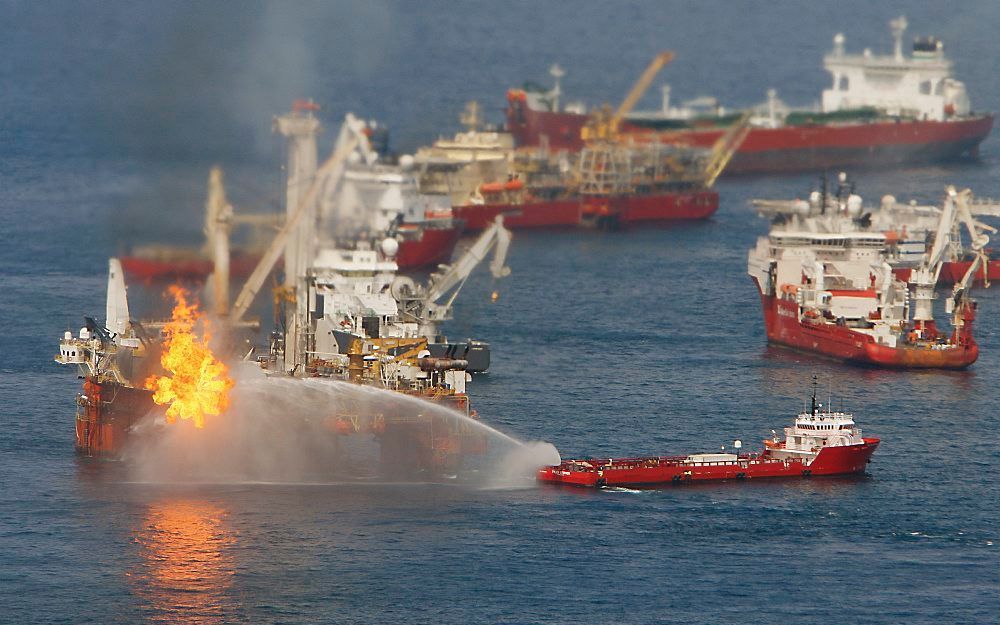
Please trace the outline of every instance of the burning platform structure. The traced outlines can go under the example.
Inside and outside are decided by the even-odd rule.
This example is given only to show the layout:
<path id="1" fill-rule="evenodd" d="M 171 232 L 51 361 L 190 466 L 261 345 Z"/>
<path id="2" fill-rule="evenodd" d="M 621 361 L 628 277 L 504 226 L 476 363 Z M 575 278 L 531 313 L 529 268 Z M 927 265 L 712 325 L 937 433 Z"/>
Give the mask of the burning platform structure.
<path id="1" fill-rule="evenodd" d="M 345 135 L 328 161 L 317 167 L 315 144 L 316 123 L 310 114 L 297 111 L 276 119 L 275 129 L 288 138 L 290 163 L 286 194 L 287 214 L 282 227 L 229 308 L 229 276 L 228 211 L 220 184 L 212 186 L 208 208 L 218 222 L 210 242 L 214 258 L 212 323 L 225 334 L 246 324 L 245 315 L 279 259 L 284 262 L 284 281 L 274 291 L 276 325 L 265 348 L 238 355 L 257 364 L 266 376 L 342 381 L 379 388 L 430 401 L 454 411 L 397 409 L 381 413 L 345 412 L 323 416 L 330 436 L 372 434 L 380 441 L 383 455 L 406 456 L 415 469 L 453 470 L 466 455 L 485 452 L 486 437 L 475 424 L 466 389 L 473 371 L 488 367 L 488 346 L 481 342 L 449 343 L 440 333 L 440 323 L 451 318 L 453 302 L 476 266 L 494 249 L 490 270 L 495 280 L 510 273 L 504 262 L 511 237 L 499 218 L 453 265 L 442 265 L 424 284 L 396 274 L 399 244 L 396 238 L 337 240 L 320 232 L 321 196 L 340 181 L 360 139 L 355 135 Z M 159 405 L 169 406 L 162 414 L 168 423 L 174 415 L 202 424 L 205 416 L 225 410 L 233 383 L 223 362 L 209 350 L 204 330 L 209 320 L 190 304 L 182 291 L 175 292 L 174 318 L 166 324 L 143 324 L 130 317 L 121 262 L 110 260 L 107 309 L 104 325 L 90 317 L 76 338 L 69 331 L 60 343 L 59 363 L 78 366 L 86 383 L 78 399 L 76 447 L 83 455 L 120 458 L 137 425 Z"/>

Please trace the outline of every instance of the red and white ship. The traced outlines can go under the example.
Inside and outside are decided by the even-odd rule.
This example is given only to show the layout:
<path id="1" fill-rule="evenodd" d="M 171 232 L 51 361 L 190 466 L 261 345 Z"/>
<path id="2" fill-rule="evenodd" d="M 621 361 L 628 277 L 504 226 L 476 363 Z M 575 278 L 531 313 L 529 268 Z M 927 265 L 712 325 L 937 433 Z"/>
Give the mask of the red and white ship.
<path id="1" fill-rule="evenodd" d="M 515 150 L 509 134 L 471 130 L 450 140 L 441 140 L 417 153 L 416 159 L 422 173 L 421 189 L 428 193 L 449 193 L 455 218 L 462 220 L 467 231 L 487 229 L 500 214 L 509 228 L 536 228 L 577 226 L 624 227 L 650 222 L 705 219 L 718 209 L 718 193 L 711 187 L 742 139 L 745 128 L 732 127 L 710 150 L 650 142 L 639 145 L 617 140 L 591 142 L 576 155 L 555 154 L 543 149 Z"/>
<path id="2" fill-rule="evenodd" d="M 577 460 L 567 460 L 558 465 L 540 468 L 537 473 L 537 480 L 544 483 L 585 487 L 652 487 L 670 484 L 678 485 L 697 481 L 758 479 L 763 478 L 796 478 L 858 474 L 863 473 L 880 442 L 879 438 L 863 437 L 851 414 L 833 411 L 817 403 L 814 389 L 811 411 L 798 414 L 792 427 L 785 427 L 785 440 L 779 441 L 777 435 L 764 442 L 765 450 L 755 453 L 740 453 L 741 441 L 733 441 L 737 453 L 699 453 L 682 456 L 662 456 Z"/>
<path id="3" fill-rule="evenodd" d="M 902 41 L 907 24 L 904 17 L 891 22 L 894 39 L 893 54 L 845 54 L 843 34 L 834 36 L 834 50 L 824 58 L 824 67 L 832 76 L 832 87 L 823 91 L 820 110 L 791 110 L 779 101 L 774 90 L 769 91 L 767 101 L 753 110 L 752 129 L 727 169 L 727 173 L 773 173 L 844 168 L 897 166 L 902 164 L 941 161 L 977 155 L 978 146 L 991 131 L 995 116 L 972 112 L 964 83 L 952 77 L 952 62 L 945 57 L 941 41 L 931 38 L 915 39 L 912 55 L 904 55 Z M 553 67 L 556 84 L 551 91 L 516 89 L 508 91 L 507 126 L 519 146 L 546 146 L 552 149 L 579 150 L 585 145 L 580 133 L 589 119 L 587 108 L 578 102 L 559 108 L 561 68 Z M 654 137 L 704 147 L 711 146 L 738 115 L 719 107 L 715 98 L 700 98 L 681 107 L 671 107 L 666 86 L 661 111 L 629 113 L 622 123 L 622 131 L 641 139 Z"/>
<path id="4" fill-rule="evenodd" d="M 461 223 L 455 219 L 447 195 L 427 193 L 420 191 L 413 156 L 403 154 L 395 164 L 386 164 L 370 143 L 371 126 L 347 113 L 334 149 L 342 145 L 352 136 L 357 145 L 337 183 L 329 183 L 319 202 L 319 235 L 321 241 L 353 241 L 363 239 L 381 240 L 387 235 L 398 242 L 398 250 L 394 259 L 399 270 L 437 266 L 450 260 L 462 231 Z"/>
<path id="5" fill-rule="evenodd" d="M 852 362 L 888 367 L 962 369 L 974 363 L 980 351 L 972 333 L 976 304 L 969 296 L 969 290 L 978 269 L 987 261 L 983 249 L 989 238 L 979 232 L 971 243 L 976 259 L 945 301 L 945 311 L 951 315 L 951 332 L 944 331 L 935 323 L 933 307 L 935 290 L 956 222 L 972 220 L 968 207 L 969 191 L 958 192 L 949 187 L 931 249 L 904 283 L 894 274 L 887 249 L 887 234 L 850 227 L 854 219 L 813 217 L 798 218 L 774 223 L 768 236 L 760 238 L 748 256 L 748 271 L 759 290 L 768 340 L 773 343 Z M 859 214 L 861 199 L 853 195 L 846 210 Z"/>

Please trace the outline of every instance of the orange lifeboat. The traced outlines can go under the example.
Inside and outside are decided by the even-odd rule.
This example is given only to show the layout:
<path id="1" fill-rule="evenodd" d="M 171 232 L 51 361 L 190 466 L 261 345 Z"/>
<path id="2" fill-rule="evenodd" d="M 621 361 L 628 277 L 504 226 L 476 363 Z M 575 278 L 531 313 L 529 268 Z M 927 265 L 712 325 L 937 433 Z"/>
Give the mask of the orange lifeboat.
<path id="1" fill-rule="evenodd" d="M 425 220 L 451 219 L 453 215 L 450 209 L 444 210 L 437 210 L 429 209 L 425 211 Z"/>
<path id="2" fill-rule="evenodd" d="M 524 188 L 524 184 L 519 178 L 515 178 L 508 181 L 503 185 L 503 189 L 507 191 L 516 191 L 520 190 Z"/>
<path id="3" fill-rule="evenodd" d="M 506 189 L 504 183 L 498 182 L 492 182 L 490 183 L 482 183 L 479 188 L 479 192 L 484 195 L 496 194 L 501 193 Z"/>
<path id="4" fill-rule="evenodd" d="M 509 102 L 527 102 L 527 96 L 526 92 L 520 89 L 510 89 L 507 93 L 507 98 Z"/>

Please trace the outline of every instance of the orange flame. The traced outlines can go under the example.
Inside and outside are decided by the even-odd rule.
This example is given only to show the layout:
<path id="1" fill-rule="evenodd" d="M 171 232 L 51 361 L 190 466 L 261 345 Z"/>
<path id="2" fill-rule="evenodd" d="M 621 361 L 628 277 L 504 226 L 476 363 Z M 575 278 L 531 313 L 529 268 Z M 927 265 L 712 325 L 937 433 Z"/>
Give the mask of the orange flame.
<path id="1" fill-rule="evenodd" d="M 229 393 L 235 382 L 228 376 L 227 368 L 212 352 L 208 345 L 208 323 L 199 310 L 197 302 L 188 303 L 189 292 L 175 284 L 168 289 L 176 301 L 171 320 L 164 328 L 166 338 L 160 364 L 171 376 L 152 376 L 145 381 L 145 388 L 154 391 L 153 400 L 158 405 L 169 404 L 166 414 L 167 423 L 173 423 L 177 417 L 193 421 L 194 425 L 199 428 L 204 427 L 206 416 L 219 414 L 229 406 Z M 195 332 L 195 326 L 199 321 L 203 322 L 203 336 L 199 337 Z"/>

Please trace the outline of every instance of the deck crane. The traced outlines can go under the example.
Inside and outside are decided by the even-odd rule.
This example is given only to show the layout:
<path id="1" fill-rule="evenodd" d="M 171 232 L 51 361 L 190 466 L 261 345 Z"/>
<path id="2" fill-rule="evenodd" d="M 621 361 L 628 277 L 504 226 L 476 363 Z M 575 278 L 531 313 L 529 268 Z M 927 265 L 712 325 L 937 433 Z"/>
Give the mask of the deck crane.
<path id="1" fill-rule="evenodd" d="M 612 114 L 606 106 L 597 111 L 594 115 L 581 130 L 581 138 L 586 141 L 616 140 L 620 123 L 645 93 L 659 71 L 674 58 L 674 54 L 669 51 L 663 51 L 654 58 L 637 80 L 616 110 Z"/>
<path id="2" fill-rule="evenodd" d="M 913 291 L 913 319 L 919 332 L 933 325 L 933 309 L 934 290 L 949 249 L 958 233 L 958 224 L 964 225 L 969 233 L 971 249 L 976 259 L 961 281 L 955 285 L 952 298 L 947 305 L 949 313 L 955 312 L 955 328 L 962 326 L 962 315 L 967 312 L 967 294 L 969 284 L 981 264 L 984 268 L 985 248 L 990 238 L 981 231 L 984 225 L 975 220 L 970 210 L 971 191 L 967 188 L 959 193 L 954 186 L 948 186 L 932 248 L 919 267 L 912 271 L 909 284 Z"/>
<path id="3" fill-rule="evenodd" d="M 963 309 L 962 304 L 966 302 L 970 286 L 974 281 L 977 272 L 982 268 L 982 282 L 985 287 L 989 287 L 988 264 L 989 258 L 984 246 L 990 241 L 986 235 L 980 234 L 979 238 L 974 240 L 972 247 L 974 256 L 973 261 L 961 280 L 954 285 L 951 298 L 946 301 L 946 312 L 956 314 L 956 321 L 960 321 L 957 316 Z M 958 197 L 958 202 L 963 205 L 964 210 L 967 214 L 964 220 L 971 233 L 971 226 L 976 226 L 980 229 L 987 229 L 994 233 L 998 230 L 972 219 L 972 215 L 997 214 L 1000 210 L 1000 203 L 990 200 L 972 200 L 970 190 L 964 190 Z"/>
<path id="4" fill-rule="evenodd" d="M 365 163 L 370 166 L 374 164 L 379 158 L 378 154 L 372 147 L 368 132 L 370 127 L 364 121 L 359 119 L 351 113 L 347 113 L 334 146 L 335 150 L 346 144 L 352 138 L 357 141 L 357 149 Z"/>
<path id="5" fill-rule="evenodd" d="M 503 226 L 503 215 L 498 215 L 493 224 L 482 233 L 468 250 L 456 261 L 450 265 L 441 265 L 439 271 L 432 274 L 426 285 L 419 285 L 406 276 L 397 276 L 391 287 L 391 294 L 399 301 L 401 318 L 417 322 L 419 327 L 418 333 L 433 341 L 439 335 L 437 328 L 440 323 L 451 318 L 453 303 L 473 270 L 493 250 L 494 254 L 489 266 L 493 279 L 500 279 L 510 274 L 510 268 L 505 265 L 507 253 L 512 237 L 510 231 Z"/>
<path id="6" fill-rule="evenodd" d="M 708 164 L 705 169 L 705 175 L 704 183 L 706 187 L 711 187 L 724 170 L 751 130 L 750 121 L 752 112 L 747 111 L 717 139 L 711 150 L 711 154 Z"/>

